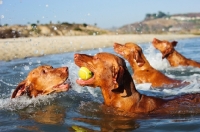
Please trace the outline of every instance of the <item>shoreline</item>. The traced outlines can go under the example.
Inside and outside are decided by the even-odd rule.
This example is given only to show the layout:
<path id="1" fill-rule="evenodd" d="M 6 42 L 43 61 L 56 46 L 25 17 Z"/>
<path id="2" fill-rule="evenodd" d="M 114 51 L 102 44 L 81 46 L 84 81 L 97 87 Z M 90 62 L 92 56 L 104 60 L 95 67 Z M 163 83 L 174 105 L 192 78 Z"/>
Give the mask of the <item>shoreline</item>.
<path id="1" fill-rule="evenodd" d="M 183 39 L 196 38 L 200 37 L 199 35 L 181 34 L 182 35 L 176 34 L 167 34 L 163 35 L 151 34 L 145 34 L 139 35 L 131 34 L 129 35 L 108 35 L 86 36 L 67 36 L 45 37 L 23 38 L 1 39 L 0 40 L 0 61 L 9 61 L 15 59 L 22 59 L 28 57 L 40 56 L 54 54 L 70 52 L 74 52 L 76 51 L 93 49 L 98 48 L 103 48 L 110 47 L 116 42 L 123 44 L 127 42 L 132 42 L 138 44 L 151 42 L 154 38 L 169 40 L 178 40 Z"/>

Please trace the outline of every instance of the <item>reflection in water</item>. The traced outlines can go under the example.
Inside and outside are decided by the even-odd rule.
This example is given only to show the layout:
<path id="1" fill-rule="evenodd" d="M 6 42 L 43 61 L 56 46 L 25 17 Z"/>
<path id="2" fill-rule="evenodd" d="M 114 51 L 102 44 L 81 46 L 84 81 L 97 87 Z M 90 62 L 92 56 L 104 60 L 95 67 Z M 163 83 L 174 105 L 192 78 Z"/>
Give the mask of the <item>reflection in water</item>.
<path id="1" fill-rule="evenodd" d="M 29 107 L 19 111 L 18 113 L 19 115 L 19 119 L 22 120 L 26 120 L 27 122 L 31 120 L 35 121 L 36 123 L 36 124 L 40 123 L 38 124 L 55 125 L 62 125 L 64 123 L 66 114 L 65 115 L 66 110 L 65 108 L 57 103 L 56 103 L 49 105 L 45 106 L 43 105 L 39 107 Z M 18 128 L 20 128 L 28 130 L 39 130 L 39 127 L 40 126 L 36 125 L 34 126 L 18 126 Z"/>
<path id="2" fill-rule="evenodd" d="M 62 107 L 58 105 L 49 105 L 51 106 L 47 106 L 39 110 L 32 113 L 31 118 L 32 119 L 37 122 L 45 124 L 62 124 L 64 122 L 65 114 L 65 109 Z"/>
<path id="3" fill-rule="evenodd" d="M 140 125 L 136 122 L 134 118 L 125 116 L 116 115 L 112 108 L 108 107 L 105 106 L 100 103 L 88 102 L 81 102 L 81 104 L 79 107 L 79 113 L 80 113 L 85 117 L 78 117 L 72 118 L 76 121 L 77 121 L 72 128 L 76 130 L 77 129 L 81 129 L 89 131 L 101 131 L 105 132 L 110 131 L 129 131 L 137 129 Z"/>
<path id="4" fill-rule="evenodd" d="M 100 131 L 106 132 L 111 131 L 129 131 L 134 130 L 138 128 L 139 128 L 139 124 L 132 119 L 133 118 L 123 117 L 116 116 L 114 117 L 110 116 L 106 116 L 99 119 L 89 118 L 75 118 L 74 120 L 80 121 L 81 122 L 86 123 L 91 125 L 100 127 Z M 88 130 L 92 130 L 92 128 L 88 128 L 84 127 L 84 129 Z"/>

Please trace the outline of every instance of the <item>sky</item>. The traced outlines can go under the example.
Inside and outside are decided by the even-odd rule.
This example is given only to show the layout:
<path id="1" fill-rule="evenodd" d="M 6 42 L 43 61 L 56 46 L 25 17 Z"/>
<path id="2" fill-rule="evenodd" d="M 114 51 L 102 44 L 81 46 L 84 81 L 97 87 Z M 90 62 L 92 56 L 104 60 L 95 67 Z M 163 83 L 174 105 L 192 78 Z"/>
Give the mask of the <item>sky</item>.
<path id="1" fill-rule="evenodd" d="M 147 13 L 158 13 L 158 11 L 162 11 L 162 12 L 171 14 L 187 13 L 200 12 L 200 0 L 0 0 L 0 24 L 2 25 L 7 24 L 11 25 L 18 24 L 24 25 L 30 23 L 36 23 L 38 22 L 42 24 L 53 22 L 54 23 L 62 22 L 75 23 L 80 23 L 78 24 L 86 23 L 92 25 L 97 25 L 98 27 L 106 29 L 114 27 L 120 27 L 124 25 L 142 21 Z"/>

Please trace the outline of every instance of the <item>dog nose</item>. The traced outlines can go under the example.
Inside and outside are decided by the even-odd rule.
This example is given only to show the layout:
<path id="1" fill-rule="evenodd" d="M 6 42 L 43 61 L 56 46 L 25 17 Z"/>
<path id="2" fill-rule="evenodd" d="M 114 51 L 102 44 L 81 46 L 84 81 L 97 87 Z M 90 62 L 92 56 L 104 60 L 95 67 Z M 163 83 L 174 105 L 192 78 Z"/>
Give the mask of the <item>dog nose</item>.
<path id="1" fill-rule="evenodd" d="M 80 54 L 74 54 L 74 58 L 77 58 L 79 55 Z"/>
<path id="2" fill-rule="evenodd" d="M 68 71 L 68 67 L 62 67 L 59 69 L 63 72 L 67 72 Z"/>
<path id="3" fill-rule="evenodd" d="M 158 41 L 155 37 L 152 42 L 156 43 Z"/>
<path id="4" fill-rule="evenodd" d="M 123 46 L 122 45 L 118 43 L 114 43 L 113 47 L 115 48 L 119 47 Z"/>
<path id="5" fill-rule="evenodd" d="M 114 43 L 114 46 L 120 45 L 118 43 Z"/>

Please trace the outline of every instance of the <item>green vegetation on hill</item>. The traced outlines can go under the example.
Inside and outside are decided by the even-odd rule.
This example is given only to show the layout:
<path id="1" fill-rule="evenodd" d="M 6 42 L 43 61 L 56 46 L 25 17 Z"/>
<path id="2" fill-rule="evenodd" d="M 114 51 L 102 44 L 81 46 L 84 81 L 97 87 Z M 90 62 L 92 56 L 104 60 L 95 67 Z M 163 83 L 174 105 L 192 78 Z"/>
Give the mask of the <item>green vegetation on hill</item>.
<path id="1" fill-rule="evenodd" d="M 110 34 L 111 32 L 107 30 L 101 29 L 95 26 L 89 25 L 85 23 L 81 24 L 73 24 L 66 22 L 55 24 L 54 25 L 51 21 L 50 24 L 39 24 L 39 22 L 36 23 L 38 24 L 34 23 L 26 25 L 14 25 L 10 26 L 6 25 L 5 26 L 1 26 L 0 31 L 0 38 L 9 38 L 28 37 L 32 37 L 51 36 L 66 36 L 85 35 L 97 35 L 106 34 Z"/>
<path id="2" fill-rule="evenodd" d="M 159 11 L 156 15 L 156 13 L 149 14 L 151 13 L 147 13 L 145 17 L 145 20 L 155 19 L 160 18 L 168 17 L 170 16 L 166 14 L 163 12 Z"/>
<path id="3" fill-rule="evenodd" d="M 122 26 L 122 27 L 118 29 L 118 32 L 121 34 L 153 34 L 157 33 L 162 34 L 170 33 L 189 34 L 200 34 L 200 13 L 196 13 L 178 14 L 172 15 L 166 14 L 160 11 L 156 14 L 157 13 L 150 14 L 146 14 L 144 21 L 134 23 Z"/>

